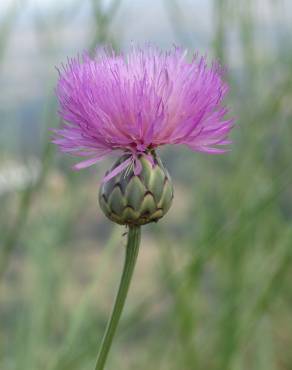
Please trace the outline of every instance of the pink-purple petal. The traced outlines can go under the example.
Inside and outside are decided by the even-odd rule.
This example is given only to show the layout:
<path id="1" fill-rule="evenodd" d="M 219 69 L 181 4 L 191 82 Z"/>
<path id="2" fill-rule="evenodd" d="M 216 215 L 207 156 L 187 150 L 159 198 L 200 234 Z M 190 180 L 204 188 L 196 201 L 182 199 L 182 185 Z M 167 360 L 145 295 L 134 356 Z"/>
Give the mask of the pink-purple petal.
<path id="1" fill-rule="evenodd" d="M 228 137 L 234 124 L 234 119 L 227 119 L 228 109 L 223 102 L 230 86 L 224 81 L 224 71 L 217 61 L 208 66 L 206 57 L 200 57 L 196 53 L 189 62 L 186 50 L 176 47 L 169 51 L 165 52 L 148 45 L 143 48 L 133 46 L 127 55 L 118 54 L 112 49 L 99 49 L 94 57 L 86 53 L 76 58 L 67 59 L 67 63 L 58 69 L 59 77 L 56 92 L 59 102 L 59 114 L 64 123 L 61 129 L 55 130 L 53 141 L 62 151 L 77 156 L 89 158 L 75 166 L 75 170 L 88 167 L 113 152 L 126 152 L 132 155 L 135 173 L 139 173 L 139 162 L 134 159 L 143 152 L 146 156 L 149 149 L 168 144 L 187 145 L 191 150 L 215 154 L 223 153 L 227 150 L 216 147 L 230 144 Z"/>

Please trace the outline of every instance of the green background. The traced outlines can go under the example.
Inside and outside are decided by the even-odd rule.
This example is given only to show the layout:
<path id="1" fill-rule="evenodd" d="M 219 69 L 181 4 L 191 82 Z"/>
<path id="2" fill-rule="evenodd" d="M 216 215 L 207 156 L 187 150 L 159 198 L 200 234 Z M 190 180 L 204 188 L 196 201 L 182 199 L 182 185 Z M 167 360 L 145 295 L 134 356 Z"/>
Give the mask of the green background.
<path id="1" fill-rule="evenodd" d="M 75 173 L 70 168 L 75 160 L 61 155 L 49 141 L 51 134 L 47 128 L 59 126 L 54 88 L 57 77 L 55 67 L 83 50 L 93 50 L 96 45 L 111 43 L 117 50 L 127 50 L 132 42 L 150 41 L 163 48 L 169 48 L 174 43 L 220 60 L 227 68 L 227 78 L 231 86 L 228 102 L 237 123 L 232 133 L 232 151 L 224 156 L 212 156 L 191 152 L 182 147 L 161 148 L 160 154 L 173 179 L 175 190 L 174 204 L 168 215 L 158 224 L 143 227 L 142 247 L 125 311 L 108 362 L 108 369 L 173 370 L 292 370 L 292 268 L 292 126 L 292 6 L 290 1 L 263 0 L 247 1 L 223 0 L 97 1 L 4 0 L 0 5 L 0 298 L 0 370 L 93 370 L 98 348 L 114 297 L 122 266 L 125 241 L 124 229 L 107 221 L 97 205 L 98 186 L 104 172 L 113 163 L 110 159 L 93 168 Z"/>

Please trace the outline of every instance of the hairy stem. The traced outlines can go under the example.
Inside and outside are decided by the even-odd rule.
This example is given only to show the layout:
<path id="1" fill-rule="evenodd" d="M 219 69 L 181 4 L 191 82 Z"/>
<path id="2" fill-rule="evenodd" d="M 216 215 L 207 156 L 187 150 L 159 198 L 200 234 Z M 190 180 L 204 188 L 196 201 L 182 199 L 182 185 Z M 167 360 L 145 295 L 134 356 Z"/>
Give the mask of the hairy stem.
<path id="1" fill-rule="evenodd" d="M 106 360 L 118 325 L 125 302 L 129 288 L 135 265 L 138 254 L 140 242 L 141 233 L 140 226 L 130 226 L 129 228 L 127 244 L 126 249 L 125 261 L 123 270 L 118 291 L 114 305 L 101 345 L 98 356 L 96 365 L 95 370 L 103 370 L 105 366 Z"/>

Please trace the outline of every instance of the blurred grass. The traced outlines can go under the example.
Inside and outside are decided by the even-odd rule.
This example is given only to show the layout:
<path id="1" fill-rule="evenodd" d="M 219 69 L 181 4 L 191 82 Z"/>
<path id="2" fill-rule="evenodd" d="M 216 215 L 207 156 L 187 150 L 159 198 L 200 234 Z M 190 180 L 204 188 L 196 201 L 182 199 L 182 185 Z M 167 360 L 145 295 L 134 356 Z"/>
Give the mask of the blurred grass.
<path id="1" fill-rule="evenodd" d="M 258 10 L 259 2 L 221 0 L 212 3 L 212 34 L 210 43 L 216 56 L 228 66 L 227 77 L 231 84 L 230 104 L 239 123 L 233 134 L 234 143 L 231 154 L 215 158 L 176 149 L 161 151 L 176 183 L 175 203 L 168 217 L 157 225 L 145 227 L 142 249 L 128 304 L 109 360 L 108 369 L 211 370 L 284 370 L 292 368 L 292 315 L 291 272 L 292 252 L 292 184 L 291 145 L 292 51 L 282 28 L 275 25 L 271 32 L 277 39 L 277 48 L 270 46 L 269 36 L 264 38 Z M 83 370 L 92 368 L 114 295 L 122 263 L 123 228 L 114 228 L 106 222 L 96 206 L 98 177 L 94 172 L 70 173 L 68 163 L 53 155 L 55 150 L 49 143 L 48 128 L 58 125 L 55 102 L 50 86 L 45 86 L 46 98 L 39 123 L 42 129 L 41 171 L 38 181 L 20 191 L 0 195 L 1 247 L 0 251 L 2 279 L 0 284 L 0 370 Z M 88 2 L 93 19 L 87 45 L 91 50 L 98 44 L 110 42 L 118 49 L 122 41 L 112 24 L 125 4 L 114 0 L 106 7 L 102 1 Z M 59 21 L 69 26 L 81 8 L 73 0 L 70 6 L 63 6 L 61 11 L 48 18 L 40 8 L 34 23 L 37 45 L 44 55 L 57 53 L 59 40 L 54 31 Z M 189 9 L 184 1 L 171 1 L 162 3 L 178 43 L 191 43 L 196 48 L 195 29 L 183 25 Z M 25 3 L 19 6 L 12 5 L 1 20 L 0 57 L 4 61 L 14 26 Z M 285 18 L 285 8 L 282 1 L 266 1 L 265 5 L 275 17 Z M 0 151 L 1 159 L 15 154 Z M 200 14 L 194 14 L 194 23 Z"/>

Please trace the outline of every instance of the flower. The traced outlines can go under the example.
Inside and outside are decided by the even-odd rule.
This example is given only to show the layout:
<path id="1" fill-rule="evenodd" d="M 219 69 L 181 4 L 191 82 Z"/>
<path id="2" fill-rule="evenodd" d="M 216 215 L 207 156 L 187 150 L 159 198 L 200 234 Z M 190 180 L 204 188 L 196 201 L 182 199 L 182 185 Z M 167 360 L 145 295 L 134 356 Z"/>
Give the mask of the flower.
<path id="1" fill-rule="evenodd" d="M 137 157 L 142 155 L 151 160 L 150 152 L 161 146 L 169 144 L 182 144 L 195 151 L 217 154 L 226 151 L 225 145 L 230 143 L 228 136 L 233 124 L 233 119 L 224 118 L 229 110 L 222 104 L 228 90 L 228 85 L 223 80 L 223 70 L 217 62 L 208 67 L 206 57 L 200 57 L 196 53 L 189 62 L 186 51 L 177 47 L 165 52 L 151 46 L 141 48 L 133 46 L 127 55 L 117 53 L 111 49 L 104 49 L 98 52 L 93 59 L 86 53 L 81 57 L 70 59 L 59 71 L 59 78 L 56 91 L 60 106 L 59 113 L 64 123 L 63 128 L 55 130 L 54 142 L 64 153 L 87 158 L 73 167 L 79 170 L 94 164 L 113 152 L 131 155 L 104 178 L 105 182 L 123 170 L 132 162 L 135 175 L 141 173 L 141 164 Z"/>

